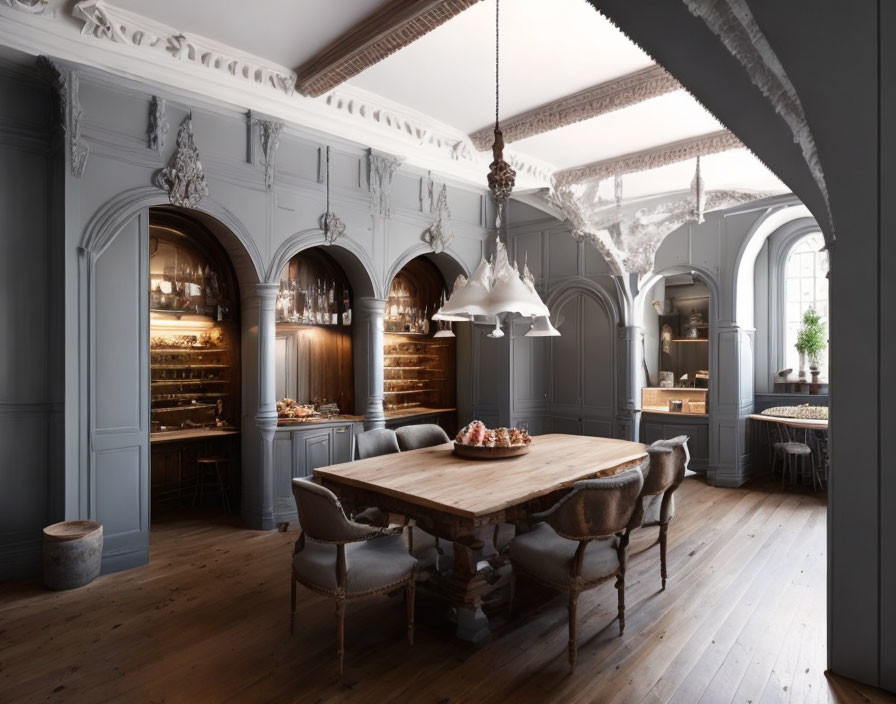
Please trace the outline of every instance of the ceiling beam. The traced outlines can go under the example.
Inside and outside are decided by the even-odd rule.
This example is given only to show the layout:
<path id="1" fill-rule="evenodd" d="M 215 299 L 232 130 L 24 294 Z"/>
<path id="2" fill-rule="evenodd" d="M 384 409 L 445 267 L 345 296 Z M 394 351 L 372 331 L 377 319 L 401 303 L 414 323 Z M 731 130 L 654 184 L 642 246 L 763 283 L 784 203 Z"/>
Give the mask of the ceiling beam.
<path id="1" fill-rule="evenodd" d="M 655 65 L 594 86 L 501 121 L 501 129 L 506 143 L 520 140 L 621 109 L 679 89 L 681 85 L 660 66 Z M 480 152 L 490 149 L 493 141 L 493 127 L 487 127 L 471 135 L 471 141 Z"/>
<path id="2" fill-rule="evenodd" d="M 690 159 L 740 148 L 744 146 L 734 134 L 726 129 L 715 132 L 657 146 L 612 158 L 556 172 L 553 177 L 554 187 L 560 187 L 588 181 L 601 180 L 616 174 L 623 175 L 658 168 Z"/>
<path id="3" fill-rule="evenodd" d="M 297 69 L 298 79 L 297 87 L 302 94 L 312 97 L 320 96 L 421 37 L 463 11 L 476 4 L 480 0 L 392 0 L 388 4 L 354 26 L 328 46 Z"/>

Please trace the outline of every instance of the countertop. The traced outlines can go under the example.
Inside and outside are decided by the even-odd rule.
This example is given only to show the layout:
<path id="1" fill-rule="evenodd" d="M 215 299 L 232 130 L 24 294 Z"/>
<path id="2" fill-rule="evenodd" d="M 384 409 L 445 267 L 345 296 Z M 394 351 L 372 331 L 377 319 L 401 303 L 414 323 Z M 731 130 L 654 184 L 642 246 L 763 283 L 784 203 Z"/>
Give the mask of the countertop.
<path id="1" fill-rule="evenodd" d="M 226 437 L 239 435 L 239 430 L 236 428 L 196 428 L 194 429 L 187 429 L 152 433 L 150 437 L 151 444 L 189 440 L 201 440 L 210 439 L 216 437 Z"/>

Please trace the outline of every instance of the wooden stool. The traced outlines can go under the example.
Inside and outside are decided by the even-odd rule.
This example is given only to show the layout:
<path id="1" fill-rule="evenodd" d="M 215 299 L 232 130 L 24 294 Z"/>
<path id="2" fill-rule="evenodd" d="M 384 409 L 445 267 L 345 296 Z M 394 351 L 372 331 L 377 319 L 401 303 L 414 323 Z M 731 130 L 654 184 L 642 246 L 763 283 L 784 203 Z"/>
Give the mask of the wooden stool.
<path id="1" fill-rule="evenodd" d="M 805 458 L 808 456 L 810 464 L 810 472 L 813 483 L 813 490 L 815 487 L 817 476 L 814 459 L 811 449 L 807 444 L 798 442 L 785 442 L 774 445 L 776 449 L 783 453 L 784 457 L 784 466 L 782 472 L 782 486 L 787 477 L 788 471 L 790 469 L 790 481 L 795 483 L 797 476 L 797 463 L 800 462 L 800 470 L 805 469 Z M 800 480 L 805 475 L 805 471 L 800 471 Z"/>
<path id="2" fill-rule="evenodd" d="M 196 460 L 199 469 L 194 490 L 193 504 L 201 503 L 205 486 L 217 488 L 220 494 L 226 513 L 231 513 L 229 496 L 221 467 L 222 463 L 225 467 L 230 460 L 220 457 L 203 457 Z"/>

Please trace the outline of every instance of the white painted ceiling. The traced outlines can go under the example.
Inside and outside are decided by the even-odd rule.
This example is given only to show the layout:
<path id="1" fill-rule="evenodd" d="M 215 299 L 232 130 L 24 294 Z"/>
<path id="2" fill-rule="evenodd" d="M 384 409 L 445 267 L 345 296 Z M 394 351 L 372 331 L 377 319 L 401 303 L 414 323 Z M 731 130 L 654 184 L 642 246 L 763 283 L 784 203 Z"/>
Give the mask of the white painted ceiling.
<path id="1" fill-rule="evenodd" d="M 501 0 L 501 116 L 506 118 L 651 65 L 652 59 L 584 0 Z M 346 89 L 381 99 L 386 111 L 405 113 L 450 133 L 441 142 L 451 145 L 494 121 L 494 60 L 495 0 L 484 0 L 350 80 Z M 387 0 L 107 0 L 106 4 L 140 15 L 181 32 L 205 37 L 293 71 L 361 21 L 388 5 Z M 550 173 L 716 131 L 724 127 L 683 89 L 617 111 L 508 144 L 520 161 L 546 167 L 519 174 L 520 189 L 544 187 Z M 72 0 L 48 0 L 67 26 L 58 29 L 55 56 L 74 41 L 95 52 L 97 65 L 139 76 L 143 56 L 158 63 L 149 74 L 159 81 L 160 71 L 177 71 L 183 67 L 161 52 L 155 55 L 93 37 L 79 36 L 80 24 L 71 16 Z M 739 189 L 781 193 L 789 189 L 744 148 L 704 158 L 703 173 L 707 189 Z M 347 116 L 327 113 L 326 95 L 317 99 L 282 95 L 283 103 L 261 102 L 260 111 L 286 118 L 294 111 L 295 121 L 388 150 L 399 139 L 394 128 L 383 127 L 379 146 L 372 132 L 353 132 Z M 623 176 L 623 194 L 627 199 L 687 190 L 695 168 L 692 161 Z M 458 160 L 439 152 L 446 173 L 474 182 L 484 183 L 489 154 Z M 408 163 L 435 169 L 424 154 L 427 145 L 410 139 L 401 145 Z M 258 108 L 259 92 L 254 87 L 236 99 L 242 107 Z M 48 26 L 41 17 L 34 19 L 35 31 Z M 81 46 L 71 49 L 77 61 L 83 56 Z M 210 82 L 208 90 L 223 90 Z"/>

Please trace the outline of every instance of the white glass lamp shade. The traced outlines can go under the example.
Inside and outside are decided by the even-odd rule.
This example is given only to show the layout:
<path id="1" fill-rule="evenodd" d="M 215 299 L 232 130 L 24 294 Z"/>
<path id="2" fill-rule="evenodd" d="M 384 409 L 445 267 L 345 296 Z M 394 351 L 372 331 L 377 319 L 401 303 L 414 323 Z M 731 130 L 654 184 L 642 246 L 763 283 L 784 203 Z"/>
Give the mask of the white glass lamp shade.
<path id="1" fill-rule="evenodd" d="M 455 333 L 449 328 L 441 329 L 436 332 L 433 337 L 436 338 L 451 338 L 455 337 Z"/>
<path id="2" fill-rule="evenodd" d="M 485 306 L 488 302 L 489 292 L 489 283 L 491 276 L 491 266 L 484 257 L 468 281 L 461 287 L 453 292 L 451 296 L 432 318 L 436 320 L 449 321 L 468 321 L 475 315 L 488 315 Z"/>
<path id="3" fill-rule="evenodd" d="M 534 317 L 549 316 L 549 311 L 540 298 L 529 290 L 517 274 L 510 269 L 510 276 L 502 280 L 496 281 L 490 293 L 487 311 L 488 315 L 497 315 L 503 313 L 515 313 L 527 317 Z"/>
<path id="4" fill-rule="evenodd" d="M 560 336 L 561 334 L 551 323 L 547 316 L 540 317 L 536 317 L 529 329 L 524 336 L 535 337 Z"/>

